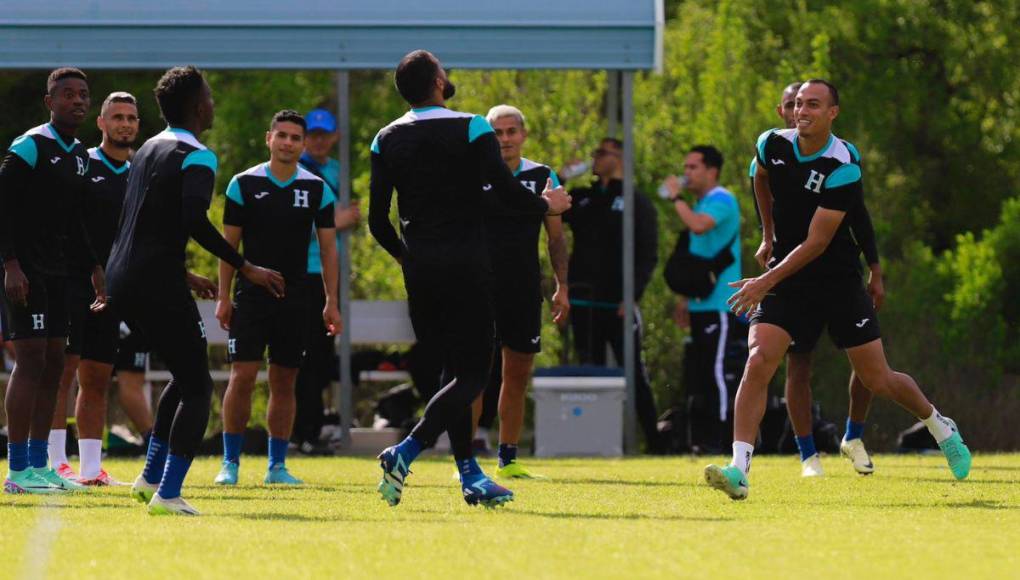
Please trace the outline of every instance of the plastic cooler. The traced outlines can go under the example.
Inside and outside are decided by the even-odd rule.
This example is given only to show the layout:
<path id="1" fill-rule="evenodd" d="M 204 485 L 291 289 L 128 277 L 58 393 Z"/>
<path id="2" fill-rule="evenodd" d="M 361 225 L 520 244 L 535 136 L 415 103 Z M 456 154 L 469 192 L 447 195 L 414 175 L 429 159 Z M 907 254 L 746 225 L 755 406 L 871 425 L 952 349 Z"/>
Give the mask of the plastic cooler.
<path id="1" fill-rule="evenodd" d="M 535 455 L 539 457 L 572 456 L 621 456 L 623 452 L 623 407 L 626 396 L 625 380 L 622 369 L 580 366 L 536 369 L 533 380 L 532 398 L 535 402 Z"/>

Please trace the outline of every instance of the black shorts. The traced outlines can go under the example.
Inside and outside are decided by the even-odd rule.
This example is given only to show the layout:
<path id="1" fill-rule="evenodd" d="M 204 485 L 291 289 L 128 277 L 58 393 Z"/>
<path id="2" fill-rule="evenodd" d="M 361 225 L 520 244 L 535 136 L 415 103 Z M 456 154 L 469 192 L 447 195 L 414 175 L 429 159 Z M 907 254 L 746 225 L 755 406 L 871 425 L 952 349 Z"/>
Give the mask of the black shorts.
<path id="1" fill-rule="evenodd" d="M 230 362 L 260 362 L 265 360 L 265 353 L 268 346 L 270 363 L 289 368 L 300 368 L 305 351 L 307 318 L 305 311 L 306 289 L 298 287 L 288 287 L 284 299 L 274 298 L 260 288 L 240 287 L 235 295 L 228 342 L 228 354 Z"/>
<path id="2" fill-rule="evenodd" d="M 177 380 L 182 380 L 190 386 L 209 377 L 206 331 L 196 304 L 182 276 L 180 280 L 147 287 L 125 288 L 120 295 L 112 295 L 108 307 L 112 307 L 117 316 L 130 321 L 131 328 L 137 328 L 142 334 L 150 351 L 157 353 Z"/>
<path id="3" fill-rule="evenodd" d="M 783 328 L 793 338 L 789 351 L 796 353 L 809 353 L 814 349 L 822 333 L 826 328 L 835 345 L 843 350 L 865 344 L 881 337 L 879 324 L 871 297 L 859 283 L 849 282 L 844 285 L 804 289 L 782 289 L 768 295 L 752 315 L 750 324 L 765 323 Z"/>
<path id="4" fill-rule="evenodd" d="M 8 300 L 4 291 L 0 288 L 0 316 L 5 340 L 14 340 L 40 338 L 62 338 L 68 336 L 67 277 L 41 274 L 23 264 L 23 270 L 29 282 L 29 291 L 26 305 L 17 305 Z"/>
<path id="5" fill-rule="evenodd" d="M 541 351 L 541 319 L 543 302 L 540 285 L 540 276 L 536 268 L 524 267 L 506 263 L 493 263 L 493 280 L 491 286 L 493 315 L 495 320 L 497 339 L 501 345 L 520 353 L 537 353 Z"/>
<path id="6" fill-rule="evenodd" d="M 90 314 L 89 308 L 95 299 L 95 294 L 91 281 L 91 275 L 71 275 L 67 278 L 66 289 L 68 321 L 68 334 L 67 345 L 65 349 L 66 354 L 75 355 L 81 355 L 82 351 L 86 325 Z"/>
<path id="7" fill-rule="evenodd" d="M 116 371 L 145 372 L 147 365 L 149 348 L 140 330 L 121 322 L 117 330 L 117 351 L 113 367 Z"/>

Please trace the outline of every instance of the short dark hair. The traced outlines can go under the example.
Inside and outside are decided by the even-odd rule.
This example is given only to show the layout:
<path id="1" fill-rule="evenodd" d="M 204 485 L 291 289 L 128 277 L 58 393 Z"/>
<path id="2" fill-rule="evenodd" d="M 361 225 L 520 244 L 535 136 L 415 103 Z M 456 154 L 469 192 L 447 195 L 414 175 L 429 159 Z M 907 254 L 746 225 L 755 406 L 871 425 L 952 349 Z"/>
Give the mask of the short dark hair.
<path id="1" fill-rule="evenodd" d="M 796 94 L 804 83 L 800 81 L 795 82 L 791 83 L 784 88 L 783 94 L 790 93 Z"/>
<path id="2" fill-rule="evenodd" d="M 616 148 L 622 151 L 624 147 L 624 142 L 620 139 L 613 137 L 608 136 L 601 139 L 600 143 L 610 143 Z"/>
<path id="3" fill-rule="evenodd" d="M 117 91 L 109 94 L 104 100 L 101 106 L 100 115 L 104 115 L 109 106 L 114 103 L 128 103 L 137 106 L 137 101 L 133 95 L 127 92 L 121 91 Z"/>
<path id="4" fill-rule="evenodd" d="M 721 172 L 724 160 L 722 153 L 715 147 L 711 145 L 698 145 L 691 148 L 689 153 L 700 153 L 703 159 L 703 163 L 710 168 L 714 168 Z"/>
<path id="5" fill-rule="evenodd" d="M 821 84 L 827 87 L 830 95 L 831 105 L 835 106 L 839 105 L 839 95 L 836 86 L 824 79 L 815 78 L 804 81 L 803 85 L 812 84 Z"/>
<path id="6" fill-rule="evenodd" d="M 289 109 L 284 109 L 274 114 L 270 127 L 271 129 L 281 122 L 287 122 L 299 125 L 302 129 L 303 134 L 307 132 L 307 123 L 303 116 L 298 113 L 297 111 Z"/>
<path id="7" fill-rule="evenodd" d="M 74 67 L 61 67 L 52 71 L 47 78 L 47 93 L 52 95 L 57 83 L 62 80 L 68 78 L 77 78 L 87 82 L 87 77 L 83 71 Z"/>
<path id="8" fill-rule="evenodd" d="M 404 56 L 399 63 L 394 74 L 394 80 L 397 90 L 408 103 L 414 105 L 425 101 L 431 96 L 433 83 L 439 73 L 440 66 L 437 59 L 427 50 L 415 50 Z"/>
<path id="9" fill-rule="evenodd" d="M 167 70 L 157 83 L 154 94 L 163 117 L 169 124 L 180 124 L 186 122 L 191 113 L 191 109 L 198 98 L 205 82 L 202 72 L 194 66 L 189 65 L 184 67 L 175 67 Z"/>

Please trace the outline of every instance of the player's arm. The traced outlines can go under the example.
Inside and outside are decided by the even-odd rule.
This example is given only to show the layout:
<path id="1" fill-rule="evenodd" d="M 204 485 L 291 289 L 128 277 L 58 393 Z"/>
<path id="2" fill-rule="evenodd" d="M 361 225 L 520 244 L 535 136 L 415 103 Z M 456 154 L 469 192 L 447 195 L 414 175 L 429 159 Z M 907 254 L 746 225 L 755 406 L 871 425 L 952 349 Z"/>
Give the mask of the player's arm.
<path id="1" fill-rule="evenodd" d="M 229 330 L 232 317 L 233 304 L 231 299 L 232 293 L 232 286 L 236 270 L 231 264 L 221 259 L 218 264 L 218 272 L 219 276 L 217 293 L 218 299 L 215 312 L 215 316 L 224 330 Z M 243 228 L 238 225 L 231 225 L 227 223 L 228 219 L 225 215 L 223 237 L 230 246 L 236 250 L 239 246 L 243 233 Z"/>
<path id="2" fill-rule="evenodd" d="M 391 256 L 400 261 L 403 253 L 403 245 L 390 219 L 390 214 L 394 185 L 379 149 L 378 138 L 372 143 L 370 187 L 369 212 L 368 220 L 370 232 L 377 241 Z"/>
<path id="3" fill-rule="evenodd" d="M 856 240 L 862 251 L 869 268 L 870 274 L 868 282 L 868 291 L 872 298 L 876 309 L 879 309 L 884 301 L 884 285 L 874 227 L 867 207 L 862 197 L 860 206 L 851 211 L 848 217 L 850 221 L 850 227 Z"/>
<path id="4" fill-rule="evenodd" d="M 95 294 L 95 300 L 90 306 L 91 312 L 101 312 L 105 307 L 106 301 L 104 265 L 100 264 L 88 231 L 83 203 L 88 193 L 85 178 L 81 182 L 80 192 L 72 198 L 71 214 L 72 223 L 69 237 L 72 247 L 76 248 L 80 255 L 91 268 L 91 280 Z"/>
<path id="5" fill-rule="evenodd" d="M 338 304 L 339 288 L 339 260 L 336 243 L 336 231 L 334 217 L 334 209 L 336 198 L 325 183 L 321 204 L 315 218 L 316 234 L 319 244 L 321 269 L 326 300 L 325 306 L 322 314 L 327 333 L 331 336 L 335 336 L 342 331 L 342 322 Z"/>
<path id="6" fill-rule="evenodd" d="M 547 233 L 547 249 L 551 265 L 554 273 L 556 288 L 552 298 L 552 309 L 553 319 L 556 324 L 562 324 L 566 322 L 570 307 L 568 289 L 568 273 L 569 251 L 562 220 L 560 216 L 545 216 L 544 222 Z"/>
<path id="7" fill-rule="evenodd" d="M 762 228 L 762 242 L 755 256 L 756 260 L 762 268 L 766 268 L 771 259 L 774 237 L 774 223 L 772 210 L 773 200 L 767 167 L 767 161 L 770 138 L 774 131 L 770 130 L 762 134 L 758 140 L 756 150 L 756 165 L 753 177 L 753 190 Z"/>
<path id="8" fill-rule="evenodd" d="M 16 203 L 16 196 L 27 194 L 29 179 L 36 157 L 35 145 L 31 138 L 25 137 L 16 141 L 4 157 L 0 169 L 0 259 L 3 263 L 5 276 L 4 289 L 8 298 L 15 304 L 25 305 L 30 290 L 27 278 L 21 269 L 15 246 L 16 226 L 20 218 L 19 210 L 20 204 Z M 20 152 L 17 146 L 21 143 Z"/>

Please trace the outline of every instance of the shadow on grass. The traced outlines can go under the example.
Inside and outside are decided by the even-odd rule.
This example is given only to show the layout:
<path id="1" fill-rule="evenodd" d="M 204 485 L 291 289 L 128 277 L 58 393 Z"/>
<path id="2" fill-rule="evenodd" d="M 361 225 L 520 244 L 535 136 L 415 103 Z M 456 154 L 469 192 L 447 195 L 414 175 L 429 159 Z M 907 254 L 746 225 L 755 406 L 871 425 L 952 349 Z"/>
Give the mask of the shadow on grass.
<path id="1" fill-rule="evenodd" d="M 896 476 L 888 476 L 882 479 L 906 481 L 934 483 L 970 485 L 987 485 L 991 484 L 1004 485 L 1008 485 L 1020 483 L 1020 479 L 968 479 L 961 481 L 951 478 L 918 477 Z"/>
<path id="2" fill-rule="evenodd" d="M 274 512 L 262 512 L 258 513 L 228 514 L 217 514 L 210 517 L 259 521 L 319 522 L 329 523 L 346 522 L 376 522 L 383 523 L 392 521 L 392 517 L 384 516 L 375 518 L 371 517 L 355 517 L 339 515 L 335 516 L 317 515 L 308 515 L 296 513 Z M 449 519 L 426 517 L 416 515 L 412 523 L 448 523 Z"/>
<path id="3" fill-rule="evenodd" d="M 73 503 L 75 502 L 56 504 L 34 503 L 22 503 L 0 504 L 1 508 L 57 510 L 59 511 L 70 510 L 93 509 L 129 509 L 140 510 L 144 509 L 141 505 L 131 499 L 125 498 L 125 500 L 117 502 L 112 501 L 108 502 L 102 502 L 90 501 L 86 503 Z"/>
<path id="4" fill-rule="evenodd" d="M 633 521 L 644 520 L 696 522 L 723 522 L 732 521 L 734 518 L 718 517 L 706 517 L 674 515 L 665 515 L 630 513 L 626 514 L 604 514 L 557 512 L 548 512 L 513 509 L 506 509 L 505 513 L 513 515 L 560 519 L 620 520 L 629 520 Z"/>
<path id="5" fill-rule="evenodd" d="M 631 480 L 617 480 L 603 479 L 586 478 L 582 479 L 570 479 L 553 481 L 548 479 L 544 482 L 575 484 L 591 484 L 617 486 L 656 487 L 702 487 L 701 485 L 685 481 L 653 481 Z"/>

